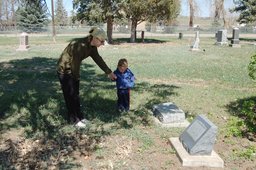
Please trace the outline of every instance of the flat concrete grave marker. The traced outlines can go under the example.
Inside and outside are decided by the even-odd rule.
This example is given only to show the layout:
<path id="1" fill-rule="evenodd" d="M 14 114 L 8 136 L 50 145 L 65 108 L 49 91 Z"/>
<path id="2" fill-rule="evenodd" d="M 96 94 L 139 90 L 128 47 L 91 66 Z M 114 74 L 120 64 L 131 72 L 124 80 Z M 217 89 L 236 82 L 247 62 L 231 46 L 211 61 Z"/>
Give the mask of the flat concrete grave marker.
<path id="1" fill-rule="evenodd" d="M 177 106 L 174 103 L 170 102 L 166 102 L 168 103 L 164 103 L 156 105 L 153 106 L 153 115 L 157 118 L 158 122 L 160 122 L 163 126 L 172 127 L 187 127 L 189 124 L 187 120 L 185 118 L 185 113 Z"/>
<path id="2" fill-rule="evenodd" d="M 198 115 L 193 121 L 183 132 L 180 136 L 179 138 L 170 138 L 171 143 L 177 152 L 177 154 L 182 162 L 183 167 L 184 166 L 202 166 L 215 167 L 219 167 L 223 168 L 224 166 L 224 162 L 218 155 L 218 154 L 213 151 L 213 146 L 216 138 L 217 128 L 213 123 L 204 116 L 202 115 Z"/>

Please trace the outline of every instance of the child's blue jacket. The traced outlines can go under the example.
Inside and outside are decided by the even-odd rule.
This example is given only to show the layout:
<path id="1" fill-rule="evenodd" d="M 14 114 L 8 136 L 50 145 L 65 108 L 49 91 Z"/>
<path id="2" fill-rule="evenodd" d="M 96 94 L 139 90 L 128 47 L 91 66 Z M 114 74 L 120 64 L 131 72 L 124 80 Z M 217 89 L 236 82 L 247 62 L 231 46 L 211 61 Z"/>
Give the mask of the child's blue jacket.
<path id="1" fill-rule="evenodd" d="M 116 85 L 117 89 L 126 89 L 134 87 L 135 83 L 135 79 L 134 75 L 128 67 L 125 72 L 122 74 L 118 69 L 118 67 L 114 72 L 114 73 L 117 77 L 116 81 Z"/>

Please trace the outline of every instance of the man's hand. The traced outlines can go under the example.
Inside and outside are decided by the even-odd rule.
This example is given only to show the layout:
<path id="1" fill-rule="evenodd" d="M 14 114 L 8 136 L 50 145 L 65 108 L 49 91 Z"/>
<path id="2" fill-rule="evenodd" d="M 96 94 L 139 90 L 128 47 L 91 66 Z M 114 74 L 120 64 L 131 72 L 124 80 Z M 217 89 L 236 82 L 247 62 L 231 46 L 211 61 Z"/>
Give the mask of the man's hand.
<path id="1" fill-rule="evenodd" d="M 108 77 L 112 80 L 115 80 L 117 78 L 115 74 L 112 72 L 109 74 L 108 73 Z"/>

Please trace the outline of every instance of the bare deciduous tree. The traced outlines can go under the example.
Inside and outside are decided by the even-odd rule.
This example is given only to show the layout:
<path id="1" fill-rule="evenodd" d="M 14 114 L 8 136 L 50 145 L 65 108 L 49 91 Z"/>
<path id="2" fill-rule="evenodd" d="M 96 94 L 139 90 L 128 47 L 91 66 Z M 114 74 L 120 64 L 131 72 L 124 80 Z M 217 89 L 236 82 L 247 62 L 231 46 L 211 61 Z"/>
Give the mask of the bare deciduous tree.
<path id="1" fill-rule="evenodd" d="M 9 26 L 14 26 L 16 25 L 15 8 L 17 8 L 17 4 L 18 0 L 1 0 L 0 3 L 0 23 L 1 29 L 5 29 Z"/>
<path id="2" fill-rule="evenodd" d="M 227 28 L 228 25 L 226 19 L 226 13 L 224 5 L 224 0 L 214 0 L 214 22 L 217 23 L 218 23 L 221 18 L 223 21 L 224 28 Z"/>
<path id="3" fill-rule="evenodd" d="M 195 1 L 193 0 L 188 0 L 189 8 L 189 27 L 193 27 L 195 14 Z"/>
<path id="4" fill-rule="evenodd" d="M 193 27 L 194 25 L 194 20 L 196 15 L 198 15 L 199 10 L 196 0 L 187 0 L 189 8 L 189 27 Z"/>

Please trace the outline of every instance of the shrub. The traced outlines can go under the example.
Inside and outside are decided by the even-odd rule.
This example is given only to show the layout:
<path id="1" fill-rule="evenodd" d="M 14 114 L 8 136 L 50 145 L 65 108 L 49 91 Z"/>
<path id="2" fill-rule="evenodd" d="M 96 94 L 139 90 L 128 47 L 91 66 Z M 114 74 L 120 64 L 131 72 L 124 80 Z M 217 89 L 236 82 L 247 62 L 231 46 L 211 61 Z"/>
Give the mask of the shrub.
<path id="1" fill-rule="evenodd" d="M 244 121 L 242 119 L 235 117 L 232 118 L 228 121 L 226 135 L 228 137 L 233 136 L 238 137 L 242 137 L 244 127 L 245 127 Z"/>
<path id="2" fill-rule="evenodd" d="M 252 56 L 251 59 L 251 60 L 248 66 L 249 74 L 250 77 L 254 80 L 256 80 L 256 54 Z"/>
<path id="3" fill-rule="evenodd" d="M 256 102 L 253 100 L 248 100 L 250 101 L 245 101 L 243 104 L 242 111 L 241 109 L 242 116 L 245 116 L 245 123 L 249 132 L 251 132 L 256 133 Z"/>

